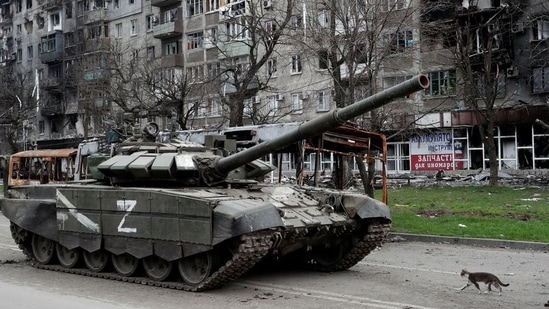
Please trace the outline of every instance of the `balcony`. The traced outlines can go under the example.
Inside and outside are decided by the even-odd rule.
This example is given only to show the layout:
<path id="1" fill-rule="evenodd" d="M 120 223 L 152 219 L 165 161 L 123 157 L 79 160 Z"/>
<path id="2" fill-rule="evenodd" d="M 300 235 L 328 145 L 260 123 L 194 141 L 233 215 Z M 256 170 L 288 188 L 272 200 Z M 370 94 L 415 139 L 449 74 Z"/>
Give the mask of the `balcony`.
<path id="1" fill-rule="evenodd" d="M 170 6 L 168 5 L 178 4 L 182 2 L 179 0 L 152 0 L 151 5 L 152 3 L 152 6 L 161 7 Z"/>
<path id="2" fill-rule="evenodd" d="M 101 37 L 103 38 L 99 38 L 89 39 L 85 40 L 83 46 L 83 52 L 92 52 L 104 50 L 109 50 L 110 46 L 110 38 L 109 38 Z"/>
<path id="3" fill-rule="evenodd" d="M 0 64 L 5 64 L 16 60 L 16 55 L 15 53 L 8 50 L 2 50 L 4 49 L 0 50 Z"/>
<path id="4" fill-rule="evenodd" d="M 84 77 L 83 75 L 84 80 L 89 82 L 102 80 L 108 78 L 109 74 L 108 70 L 100 68 L 93 70 L 92 69 L 84 71 Z"/>
<path id="5" fill-rule="evenodd" d="M 48 35 L 41 38 L 41 45 L 42 51 L 40 54 L 40 58 L 43 64 L 44 63 L 60 62 L 63 58 L 63 53 L 64 37 L 62 31 L 58 31 L 53 34 Z"/>
<path id="6" fill-rule="evenodd" d="M 54 98 L 50 98 L 45 100 L 44 104 L 40 109 L 40 114 L 44 117 L 51 117 L 56 115 L 60 115 L 64 114 L 64 107 L 62 103 L 58 100 Z"/>
<path id="7" fill-rule="evenodd" d="M 184 65 L 184 55 L 182 54 L 172 54 L 170 55 L 166 55 L 162 56 L 162 60 L 161 65 L 166 68 L 169 67 L 183 67 Z"/>
<path id="8" fill-rule="evenodd" d="M 45 10 L 51 10 L 55 9 L 62 8 L 63 2 L 62 0 L 44 0 L 42 4 L 42 9 Z"/>
<path id="9" fill-rule="evenodd" d="M 43 89 L 47 91 L 59 90 L 62 85 L 62 78 L 60 77 L 47 77 L 49 78 L 45 78 L 41 81 L 42 87 Z"/>
<path id="10" fill-rule="evenodd" d="M 170 22 L 166 22 L 161 24 L 155 25 L 153 28 L 153 34 L 155 38 L 159 39 L 172 38 L 170 37 L 182 36 L 184 32 L 183 29 L 183 23 L 182 19 L 177 19 L 175 20 Z"/>
<path id="11" fill-rule="evenodd" d="M 49 63 L 53 63 L 62 61 L 63 57 L 63 53 L 62 50 L 53 50 L 55 51 L 43 52 L 40 55 L 41 62 L 46 64 Z"/>
<path id="12" fill-rule="evenodd" d="M 109 18 L 109 12 L 107 9 L 103 8 L 96 8 L 96 9 L 89 11 L 85 12 L 83 16 L 83 23 L 85 24 L 89 24 L 103 21 L 107 21 Z"/>

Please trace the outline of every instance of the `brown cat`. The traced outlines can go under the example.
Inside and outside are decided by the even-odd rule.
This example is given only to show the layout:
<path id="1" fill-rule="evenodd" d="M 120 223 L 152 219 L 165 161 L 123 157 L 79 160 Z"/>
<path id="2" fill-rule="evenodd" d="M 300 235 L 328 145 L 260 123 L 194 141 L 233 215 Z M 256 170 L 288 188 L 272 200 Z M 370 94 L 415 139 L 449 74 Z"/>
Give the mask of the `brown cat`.
<path id="1" fill-rule="evenodd" d="M 462 269 L 461 273 L 461 277 L 468 276 L 468 283 L 458 290 L 464 289 L 472 284 L 474 284 L 481 294 L 481 290 L 477 282 L 482 282 L 488 285 L 486 293 L 491 290 L 492 285 L 499 289 L 499 295 L 501 296 L 502 289 L 501 286 L 507 287 L 509 284 L 502 283 L 498 277 L 490 273 L 482 272 L 469 272 L 465 269 Z"/>

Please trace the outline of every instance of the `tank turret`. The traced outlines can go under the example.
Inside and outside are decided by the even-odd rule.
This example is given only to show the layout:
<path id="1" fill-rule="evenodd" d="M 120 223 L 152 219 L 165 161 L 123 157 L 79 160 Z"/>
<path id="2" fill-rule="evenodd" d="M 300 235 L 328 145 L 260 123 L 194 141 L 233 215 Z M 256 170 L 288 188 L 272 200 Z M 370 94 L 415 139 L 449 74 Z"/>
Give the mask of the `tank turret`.
<path id="1" fill-rule="evenodd" d="M 110 139 L 112 148 L 108 154 L 92 153 L 106 146 L 91 144 L 74 149 L 27 151 L 11 155 L 4 174 L 4 195 L 0 197 L 0 210 L 10 221 L 10 230 L 15 243 L 34 261 L 28 265 L 44 269 L 190 291 L 201 291 L 218 287 L 237 278 L 259 263 L 283 263 L 288 260 L 292 266 L 331 272 L 350 268 L 383 244 L 392 222 L 389 205 L 368 195 L 350 191 L 286 184 L 269 185 L 256 183 L 254 179 L 273 169 L 269 164 L 258 159 L 267 154 L 326 132 L 361 114 L 428 86 L 427 76 L 418 76 L 370 97 L 297 126 L 274 138 L 237 152 L 237 141 L 222 135 L 207 135 L 203 144 L 180 141 L 157 142 L 158 127 L 152 125 L 147 127 L 142 137 L 117 143 Z M 365 148 L 368 144 L 363 137 L 354 149 Z M 95 179 L 88 179 L 88 169 Z"/>
<path id="2" fill-rule="evenodd" d="M 425 75 L 419 75 L 400 84 L 352 104 L 346 107 L 335 110 L 302 124 L 294 130 L 283 135 L 236 153 L 236 145 L 222 136 L 209 136 L 205 142 L 206 146 L 187 143 L 173 143 L 169 144 L 151 143 L 136 143 L 120 144 L 119 149 L 120 155 L 113 157 L 99 165 L 98 169 L 113 181 L 119 184 L 151 181 L 165 180 L 190 186 L 213 185 L 225 182 L 234 182 L 247 183 L 243 180 L 259 177 L 271 171 L 273 168 L 263 162 L 257 160 L 268 154 L 295 143 L 318 135 L 322 132 L 335 128 L 362 114 L 380 107 L 398 98 L 427 87 L 429 82 Z M 247 166 L 238 173 L 229 173 L 243 166 Z"/>

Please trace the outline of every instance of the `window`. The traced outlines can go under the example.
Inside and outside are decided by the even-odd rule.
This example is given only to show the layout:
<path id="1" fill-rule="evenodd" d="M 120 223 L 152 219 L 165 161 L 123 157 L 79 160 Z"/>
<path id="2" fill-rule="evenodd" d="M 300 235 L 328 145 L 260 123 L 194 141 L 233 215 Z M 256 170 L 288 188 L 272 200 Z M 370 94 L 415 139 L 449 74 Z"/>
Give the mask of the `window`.
<path id="1" fill-rule="evenodd" d="M 41 16 L 37 16 L 36 18 L 38 27 L 38 29 L 43 29 L 45 24 L 45 18 Z"/>
<path id="2" fill-rule="evenodd" d="M 301 55 L 293 55 L 291 59 L 291 71 L 290 69 L 291 74 L 295 74 L 303 72 L 302 71 Z"/>
<path id="3" fill-rule="evenodd" d="M 113 3 L 114 8 L 119 8 L 120 6 L 119 0 L 114 0 L 114 5 Z"/>
<path id="4" fill-rule="evenodd" d="M 318 68 L 322 70 L 325 70 L 329 68 L 329 64 L 328 51 L 323 49 L 324 50 L 320 50 L 317 52 L 318 56 Z"/>
<path id="5" fill-rule="evenodd" d="M 54 27 L 60 25 L 60 17 L 59 13 L 55 13 L 50 15 L 50 20 L 52 27 Z"/>
<path id="6" fill-rule="evenodd" d="M 29 60 L 33 59 L 34 56 L 33 47 L 34 46 L 31 45 L 27 46 L 27 59 Z"/>
<path id="7" fill-rule="evenodd" d="M 116 38 L 121 38 L 122 36 L 122 23 L 117 23 L 115 26 L 115 34 Z"/>
<path id="8" fill-rule="evenodd" d="M 76 44 L 75 37 L 75 33 L 73 32 L 66 32 L 64 36 L 64 41 L 65 47 L 73 46 Z"/>
<path id="9" fill-rule="evenodd" d="M 196 116 L 196 118 L 205 118 L 207 115 L 207 106 L 206 106 L 203 104 L 195 103 L 194 106 L 194 112 Z"/>
<path id="10" fill-rule="evenodd" d="M 153 46 L 148 46 L 147 49 L 147 60 L 151 61 L 155 59 L 155 47 Z"/>
<path id="11" fill-rule="evenodd" d="M 219 116 L 222 114 L 222 110 L 221 101 L 220 103 L 219 99 L 212 99 L 210 107 L 211 112 L 211 116 Z"/>
<path id="12" fill-rule="evenodd" d="M 128 0 L 128 3 L 131 5 L 135 3 L 135 0 Z"/>
<path id="13" fill-rule="evenodd" d="M 303 17 L 300 15 L 292 15 L 289 22 L 289 28 L 295 30 L 301 28 L 303 25 Z"/>
<path id="14" fill-rule="evenodd" d="M 366 44 L 361 43 L 357 43 L 356 45 L 355 43 L 355 49 L 356 53 L 355 62 L 358 63 L 364 64 L 368 63 L 368 49 L 366 45 Z"/>
<path id="15" fill-rule="evenodd" d="M 65 15 L 67 19 L 72 19 L 73 11 L 73 3 L 69 1 L 65 3 Z"/>
<path id="16" fill-rule="evenodd" d="M 549 39 L 549 21 L 545 20 L 541 20 L 537 21 L 532 28 L 533 34 L 533 40 L 542 40 Z"/>
<path id="17" fill-rule="evenodd" d="M 208 12 L 217 10 L 219 7 L 219 0 L 207 0 L 207 7 L 206 9 Z"/>
<path id="18" fill-rule="evenodd" d="M 209 28 L 211 29 L 206 29 L 207 37 L 205 38 L 204 45 L 205 48 L 212 48 L 216 46 L 217 42 L 217 28 Z"/>
<path id="19" fill-rule="evenodd" d="M 61 77 L 61 65 L 53 65 L 55 66 L 50 66 L 48 69 L 48 76 L 51 78 L 57 78 Z"/>
<path id="20" fill-rule="evenodd" d="M 137 61 L 138 61 L 139 57 L 139 52 L 136 48 L 136 50 L 132 50 L 131 53 L 131 62 L 134 63 Z"/>
<path id="21" fill-rule="evenodd" d="M 97 39 L 101 37 L 108 37 L 108 25 L 106 24 L 98 24 L 96 25 L 90 26 L 87 30 L 87 34 L 86 38 L 89 39 Z"/>
<path id="22" fill-rule="evenodd" d="M 269 76 L 276 76 L 277 68 L 277 62 L 276 58 L 271 58 L 267 60 L 267 72 Z"/>
<path id="23" fill-rule="evenodd" d="M 16 57 L 17 62 L 21 62 L 22 61 L 22 57 L 23 51 L 22 53 L 22 48 L 18 48 L 17 51 L 17 55 L 16 53 L 17 59 Z"/>
<path id="24" fill-rule="evenodd" d="M 385 35 L 386 45 L 387 43 L 388 52 L 391 54 L 401 53 L 413 46 L 413 33 L 410 29 L 405 31 L 400 31 L 396 33 Z"/>
<path id="25" fill-rule="evenodd" d="M 168 42 L 164 44 L 163 48 L 164 52 L 164 55 L 167 55 L 178 54 L 178 42 L 176 41 L 171 41 L 173 42 Z"/>
<path id="26" fill-rule="evenodd" d="M 217 78 L 219 73 L 220 67 L 220 63 L 216 62 L 217 63 L 211 63 L 207 64 L 207 74 L 208 78 L 212 79 Z"/>
<path id="27" fill-rule="evenodd" d="M 203 47 L 203 33 L 201 32 L 197 32 L 195 33 L 191 33 L 187 35 L 187 49 L 190 50 L 201 48 Z"/>
<path id="28" fill-rule="evenodd" d="M 319 26 L 324 28 L 328 26 L 329 21 L 328 18 L 328 14 L 326 10 L 323 10 L 318 12 L 318 20 Z"/>
<path id="29" fill-rule="evenodd" d="M 174 8 L 163 12 L 164 18 L 164 23 L 173 22 L 176 20 L 177 14 L 177 8 Z"/>
<path id="30" fill-rule="evenodd" d="M 429 96 L 441 96 L 456 95 L 456 74 L 455 70 L 448 70 L 446 71 L 438 71 L 429 73 L 429 88 L 425 89 L 425 94 Z"/>
<path id="31" fill-rule="evenodd" d="M 31 9 L 32 7 L 32 1 L 34 0 L 27 0 L 26 3 L 26 7 L 27 9 Z"/>
<path id="32" fill-rule="evenodd" d="M 195 66 L 187 67 L 186 71 L 186 75 L 187 79 L 193 82 L 199 82 L 203 80 L 204 76 L 204 69 L 203 65 L 197 65 L 199 66 Z"/>
<path id="33" fill-rule="evenodd" d="M 318 91 L 317 94 L 318 102 L 317 100 L 318 105 L 317 107 L 317 111 L 329 111 L 330 109 L 330 95 L 329 90 L 320 90 L 322 91 Z"/>
<path id="34" fill-rule="evenodd" d="M 45 122 L 42 120 L 40 120 L 39 123 L 39 134 L 44 134 L 45 132 Z"/>
<path id="35" fill-rule="evenodd" d="M 249 32 L 246 26 L 244 19 L 240 18 L 239 18 L 235 20 L 227 23 L 226 25 L 227 29 L 227 32 L 229 39 L 245 39 L 249 37 Z"/>
<path id="36" fill-rule="evenodd" d="M 147 15 L 146 18 L 146 31 L 148 32 L 152 31 L 155 24 L 155 20 L 154 15 Z"/>
<path id="37" fill-rule="evenodd" d="M 549 66 L 545 66 L 547 67 L 533 68 L 532 71 L 532 76 L 533 84 L 532 93 L 536 94 L 541 93 L 545 93 L 549 92 Z"/>
<path id="38" fill-rule="evenodd" d="M 303 104 L 302 97 L 301 93 L 292 93 L 291 96 L 292 112 L 301 112 L 303 109 Z"/>
<path id="39" fill-rule="evenodd" d="M 382 0 L 381 3 L 381 10 L 384 12 L 399 10 L 406 8 L 407 8 L 409 0 Z"/>
<path id="40" fill-rule="evenodd" d="M 267 102 L 268 114 L 273 114 L 277 112 L 278 110 L 278 103 L 276 94 L 271 96 L 267 96 Z"/>
<path id="41" fill-rule="evenodd" d="M 198 15 L 203 13 L 203 0 L 187 0 L 187 16 L 191 16 Z"/>
<path id="42" fill-rule="evenodd" d="M 138 21 L 137 19 L 133 19 L 129 22 L 131 23 L 131 28 L 130 35 L 135 36 L 133 35 L 137 35 L 138 31 Z"/>
<path id="43" fill-rule="evenodd" d="M 265 32 L 268 34 L 273 34 L 276 30 L 276 22 L 271 20 L 272 21 L 267 21 L 265 24 Z"/>

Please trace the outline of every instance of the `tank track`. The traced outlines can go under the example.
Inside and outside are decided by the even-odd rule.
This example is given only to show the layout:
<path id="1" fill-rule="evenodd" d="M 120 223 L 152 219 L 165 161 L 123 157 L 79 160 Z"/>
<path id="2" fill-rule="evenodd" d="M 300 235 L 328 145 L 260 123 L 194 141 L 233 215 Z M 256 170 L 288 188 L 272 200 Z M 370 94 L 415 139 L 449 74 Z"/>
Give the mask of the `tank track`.
<path id="1" fill-rule="evenodd" d="M 175 281 L 155 281 L 146 277 L 126 277 L 115 273 L 101 272 L 94 272 L 88 269 L 76 268 L 66 268 L 59 265 L 44 265 L 34 261 L 31 263 L 33 267 L 41 269 L 49 270 L 100 278 L 160 287 L 195 292 L 202 291 L 216 288 L 236 279 L 246 272 L 267 255 L 272 245 L 272 240 L 273 232 L 267 231 L 261 231 L 256 233 L 246 234 L 241 236 L 239 245 L 231 259 L 228 261 L 202 283 L 196 286 L 191 286 L 183 282 Z"/>
<path id="2" fill-rule="evenodd" d="M 328 272 L 332 272 L 345 270 L 355 265 L 359 262 L 372 251 L 379 247 L 381 247 L 390 230 L 391 224 L 370 223 L 367 232 L 358 243 L 356 243 L 350 251 L 339 261 L 331 265 L 327 265 L 313 264 L 312 266 L 314 270 Z"/>

